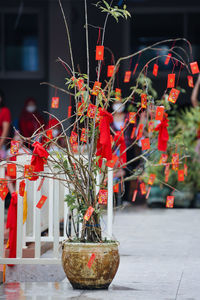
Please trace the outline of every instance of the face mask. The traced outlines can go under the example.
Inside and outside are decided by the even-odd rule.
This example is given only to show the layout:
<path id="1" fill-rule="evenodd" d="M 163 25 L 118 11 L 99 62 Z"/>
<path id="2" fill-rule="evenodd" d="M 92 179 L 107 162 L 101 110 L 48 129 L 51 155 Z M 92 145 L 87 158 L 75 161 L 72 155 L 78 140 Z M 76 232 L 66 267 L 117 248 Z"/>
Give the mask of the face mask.
<path id="1" fill-rule="evenodd" d="M 113 111 L 120 113 L 124 111 L 125 107 L 123 104 L 119 103 L 115 103 L 112 105 Z"/>
<path id="2" fill-rule="evenodd" d="M 36 106 L 34 105 L 31 105 L 27 106 L 26 110 L 31 113 L 32 113 L 36 110 Z"/>
<path id="3" fill-rule="evenodd" d="M 58 129 L 52 129 L 52 135 L 54 138 L 58 136 L 60 132 L 59 131 Z"/>

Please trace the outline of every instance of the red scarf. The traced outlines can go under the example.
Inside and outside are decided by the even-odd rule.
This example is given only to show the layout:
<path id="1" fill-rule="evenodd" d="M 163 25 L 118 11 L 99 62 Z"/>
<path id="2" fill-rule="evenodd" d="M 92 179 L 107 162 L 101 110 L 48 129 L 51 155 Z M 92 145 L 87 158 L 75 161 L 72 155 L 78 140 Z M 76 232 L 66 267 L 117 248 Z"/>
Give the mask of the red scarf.
<path id="1" fill-rule="evenodd" d="M 120 146 L 120 161 L 122 165 L 126 163 L 127 161 L 126 149 L 125 138 L 124 140 L 124 135 L 121 131 L 117 131 L 114 137 L 114 141 L 116 142 L 116 146 Z"/>
<path id="2" fill-rule="evenodd" d="M 34 148 L 33 153 L 31 161 L 31 165 L 34 166 L 34 172 L 39 172 L 44 170 L 44 159 L 47 159 L 49 155 L 49 154 L 44 148 L 41 143 L 37 142 L 36 142 L 33 144 Z"/>
<path id="3" fill-rule="evenodd" d="M 158 124 L 154 130 L 157 131 L 159 131 L 158 140 L 158 150 L 160 151 L 164 151 L 164 153 L 167 149 L 167 145 L 169 138 L 168 130 L 167 129 L 168 125 L 168 121 L 167 117 L 164 117 L 160 124 Z"/>

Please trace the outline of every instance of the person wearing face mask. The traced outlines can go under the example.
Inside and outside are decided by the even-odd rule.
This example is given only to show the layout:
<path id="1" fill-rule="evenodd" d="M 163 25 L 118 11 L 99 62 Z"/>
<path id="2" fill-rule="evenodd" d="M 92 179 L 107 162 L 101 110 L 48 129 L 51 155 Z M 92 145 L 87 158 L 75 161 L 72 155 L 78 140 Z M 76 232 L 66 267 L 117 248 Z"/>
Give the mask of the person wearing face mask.
<path id="1" fill-rule="evenodd" d="M 36 102 L 34 98 L 28 98 L 25 102 L 23 110 L 20 117 L 19 124 L 20 133 L 25 137 L 31 137 L 35 131 L 45 123 L 43 118 L 39 112 L 38 113 Z"/>
<path id="2" fill-rule="evenodd" d="M 3 91 L 0 90 L 0 158 L 1 160 L 5 159 L 6 155 L 6 143 L 7 139 L 6 138 L 8 137 L 10 129 L 11 117 L 10 111 L 5 105 L 4 100 L 5 102 L 5 97 Z"/>

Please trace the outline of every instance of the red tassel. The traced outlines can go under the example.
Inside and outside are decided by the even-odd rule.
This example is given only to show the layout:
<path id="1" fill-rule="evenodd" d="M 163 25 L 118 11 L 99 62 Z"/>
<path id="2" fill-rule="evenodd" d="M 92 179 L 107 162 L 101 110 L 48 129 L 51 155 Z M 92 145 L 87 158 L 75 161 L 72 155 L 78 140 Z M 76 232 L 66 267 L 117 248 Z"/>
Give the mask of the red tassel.
<path id="1" fill-rule="evenodd" d="M 164 153 L 167 149 L 167 145 L 169 138 L 168 129 L 167 131 L 168 124 L 168 120 L 165 115 L 164 117 L 160 124 L 156 126 L 155 131 L 159 131 L 158 140 L 158 150 L 160 151 L 164 151 Z"/>
<path id="2" fill-rule="evenodd" d="M 34 172 L 39 172 L 44 170 L 44 159 L 47 159 L 49 155 L 49 154 L 39 142 L 36 142 L 33 144 L 34 148 L 33 153 L 31 161 L 31 164 L 34 168 Z"/>
<path id="3" fill-rule="evenodd" d="M 120 146 L 120 161 L 122 165 L 126 163 L 127 161 L 126 150 L 126 146 L 125 142 L 124 135 L 121 131 L 120 131 L 116 132 L 116 133 L 114 137 L 114 141 L 116 142 L 116 146 Z"/>
<path id="4" fill-rule="evenodd" d="M 71 116 L 72 110 L 72 106 L 69 106 L 68 109 L 68 118 L 72 117 Z"/>

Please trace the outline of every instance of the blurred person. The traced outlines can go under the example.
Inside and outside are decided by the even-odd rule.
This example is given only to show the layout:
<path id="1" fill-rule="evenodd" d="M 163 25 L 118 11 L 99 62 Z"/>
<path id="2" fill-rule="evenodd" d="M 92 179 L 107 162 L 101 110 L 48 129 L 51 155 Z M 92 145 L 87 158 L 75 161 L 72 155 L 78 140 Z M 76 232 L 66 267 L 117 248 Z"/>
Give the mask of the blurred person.
<path id="1" fill-rule="evenodd" d="M 62 148 L 65 147 L 65 142 L 63 137 L 59 137 L 62 133 L 62 129 L 60 124 L 58 120 L 54 118 L 52 120 L 51 118 L 45 128 L 46 136 L 47 134 L 48 138 L 43 138 L 43 144 L 46 144 L 47 142 L 47 148 L 48 152 L 59 151 L 61 151 L 60 147 L 62 147 Z M 56 139 L 56 143 L 60 146 L 59 148 L 57 145 L 55 145 L 53 141 L 52 142 L 51 141 L 51 140 Z"/>
<path id="2" fill-rule="evenodd" d="M 191 98 L 191 102 L 194 108 L 195 107 L 199 105 L 198 101 L 199 97 L 199 93 L 200 81 L 200 74 L 199 74 L 196 82 L 192 92 Z"/>
<path id="3" fill-rule="evenodd" d="M 11 115 L 10 111 L 5 105 L 5 96 L 3 91 L 1 89 L 0 91 L 0 158 L 1 160 L 5 159 L 6 155 L 6 139 L 9 135 L 11 120 Z"/>
<path id="4" fill-rule="evenodd" d="M 34 98 L 28 98 L 25 102 L 24 107 L 21 114 L 19 122 L 19 129 L 21 134 L 25 137 L 31 137 L 35 131 L 43 125 L 45 124 L 44 120 L 40 113 L 38 111 L 36 102 Z"/>

